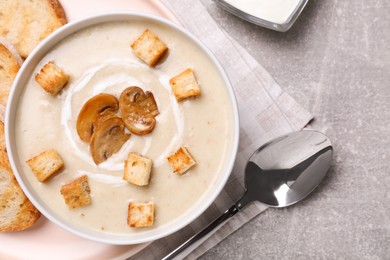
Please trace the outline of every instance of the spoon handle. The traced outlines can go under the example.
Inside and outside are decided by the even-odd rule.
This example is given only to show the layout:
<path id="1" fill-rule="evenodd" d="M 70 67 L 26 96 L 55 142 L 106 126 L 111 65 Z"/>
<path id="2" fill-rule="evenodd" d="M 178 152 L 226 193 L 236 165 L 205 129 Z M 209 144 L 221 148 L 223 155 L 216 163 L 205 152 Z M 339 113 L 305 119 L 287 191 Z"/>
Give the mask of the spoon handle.
<path id="1" fill-rule="evenodd" d="M 227 210 L 219 217 L 207 226 L 202 230 L 190 238 L 176 249 L 162 259 L 165 260 L 169 260 L 173 259 L 192 245 L 201 243 L 211 235 L 211 231 L 221 226 L 237 213 L 240 209 L 235 205 L 233 205 Z"/>

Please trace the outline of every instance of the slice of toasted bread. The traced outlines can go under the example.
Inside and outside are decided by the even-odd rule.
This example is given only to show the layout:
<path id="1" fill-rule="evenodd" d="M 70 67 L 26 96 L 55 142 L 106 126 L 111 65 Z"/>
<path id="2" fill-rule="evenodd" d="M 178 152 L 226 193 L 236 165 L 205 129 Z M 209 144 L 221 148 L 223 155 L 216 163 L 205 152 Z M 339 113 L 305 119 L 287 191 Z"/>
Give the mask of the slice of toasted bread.
<path id="1" fill-rule="evenodd" d="M 11 45 L 11 44 L 4 39 L 0 38 L 0 118 L 3 119 L 4 117 L 5 108 L 9 93 L 13 82 L 16 76 L 21 64 L 22 60 L 15 50 Z"/>
<path id="2" fill-rule="evenodd" d="M 51 33 L 55 30 L 63 25 L 67 22 L 64 11 L 58 0 L 0 0 L 0 36 L 1 36 L 9 40 L 16 48 L 22 57 L 26 58 L 36 46 L 39 43 Z"/>
<path id="3" fill-rule="evenodd" d="M 4 125 L 2 121 L 0 121 L 0 166 L 4 167 L 5 168 L 11 169 L 11 167 L 8 158 L 6 146 L 5 142 L 5 138 Z M 0 178 L 1 180 L 1 176 Z"/>
<path id="4" fill-rule="evenodd" d="M 18 231 L 26 229 L 33 225 L 39 218 L 41 214 L 28 199 L 23 192 L 16 180 L 11 169 L 7 156 L 4 139 L 4 126 L 2 122 L 0 122 L 0 231 Z"/>
<path id="5" fill-rule="evenodd" d="M 0 187 L 2 187 L 0 194 L 0 231 L 18 231 L 26 229 L 33 225 L 39 218 L 41 214 L 40 213 L 27 198 L 16 181 L 10 170 L 0 166 Z"/>

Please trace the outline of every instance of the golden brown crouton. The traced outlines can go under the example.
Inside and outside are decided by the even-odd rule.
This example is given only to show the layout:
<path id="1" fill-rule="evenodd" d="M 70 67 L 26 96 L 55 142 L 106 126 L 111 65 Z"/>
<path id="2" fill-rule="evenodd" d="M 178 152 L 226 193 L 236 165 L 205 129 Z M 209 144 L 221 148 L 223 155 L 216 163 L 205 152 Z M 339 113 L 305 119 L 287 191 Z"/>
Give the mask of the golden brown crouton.
<path id="1" fill-rule="evenodd" d="M 173 170 L 173 172 L 181 175 L 183 174 L 193 166 L 197 163 L 196 162 L 191 155 L 186 147 L 181 146 L 176 152 L 167 157 L 168 162 L 169 162 Z"/>
<path id="2" fill-rule="evenodd" d="M 54 148 L 43 152 L 37 156 L 36 156 L 32 158 L 25 162 L 30 166 L 30 167 L 40 182 L 44 182 L 45 181 L 51 176 L 63 167 L 64 164 L 61 158 Z"/>
<path id="3" fill-rule="evenodd" d="M 130 183 L 140 186 L 144 186 L 149 184 L 150 175 L 152 167 L 152 160 L 146 157 L 138 155 L 134 153 L 129 153 L 128 158 L 129 159 L 125 160 L 124 173 L 123 179 L 128 181 Z"/>
<path id="4" fill-rule="evenodd" d="M 167 45 L 162 41 L 152 32 L 148 29 L 147 29 L 130 45 L 134 51 L 136 56 L 142 60 L 151 67 L 154 67 L 159 60 L 161 59 L 168 49 Z"/>
<path id="5" fill-rule="evenodd" d="M 60 191 L 64 198 L 65 199 L 65 203 L 72 209 L 90 204 L 91 203 L 90 194 L 90 189 L 87 175 L 84 175 L 67 184 L 63 185 Z"/>
<path id="6" fill-rule="evenodd" d="M 201 92 L 192 69 L 186 69 L 185 71 L 174 77 L 169 81 L 172 88 L 177 101 L 181 101 L 188 98 L 193 97 L 195 97 L 201 94 Z"/>
<path id="7" fill-rule="evenodd" d="M 153 225 L 154 221 L 154 204 L 153 202 L 141 203 L 130 202 L 128 209 L 128 217 L 127 221 L 129 226 L 132 227 L 147 227 Z"/>
<path id="8" fill-rule="evenodd" d="M 57 95 L 65 86 L 67 83 L 69 79 L 69 75 L 67 75 L 64 71 L 59 68 L 51 61 L 44 65 L 40 71 L 35 77 L 35 79 L 41 86 L 46 92 L 53 96 Z"/>

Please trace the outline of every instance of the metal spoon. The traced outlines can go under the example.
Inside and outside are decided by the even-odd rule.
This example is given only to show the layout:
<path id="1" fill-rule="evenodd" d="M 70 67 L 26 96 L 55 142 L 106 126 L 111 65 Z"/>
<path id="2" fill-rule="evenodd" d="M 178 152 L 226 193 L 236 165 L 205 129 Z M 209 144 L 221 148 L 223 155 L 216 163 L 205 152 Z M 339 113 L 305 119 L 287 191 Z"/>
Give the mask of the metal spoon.
<path id="1" fill-rule="evenodd" d="M 285 207 L 300 201 L 312 192 L 322 180 L 329 168 L 333 153 L 333 149 L 330 139 L 320 132 L 309 130 L 305 130 L 292 133 L 278 138 L 264 145 L 254 152 L 247 163 L 245 170 L 245 181 L 246 189 L 242 198 L 226 211 L 218 218 L 197 234 L 192 237 L 164 258 L 163 260 L 172 259 L 178 256 L 192 245 L 199 244 L 205 240 L 212 230 L 220 226 L 233 216 L 249 203 L 254 201 L 258 201 L 272 207 Z"/>

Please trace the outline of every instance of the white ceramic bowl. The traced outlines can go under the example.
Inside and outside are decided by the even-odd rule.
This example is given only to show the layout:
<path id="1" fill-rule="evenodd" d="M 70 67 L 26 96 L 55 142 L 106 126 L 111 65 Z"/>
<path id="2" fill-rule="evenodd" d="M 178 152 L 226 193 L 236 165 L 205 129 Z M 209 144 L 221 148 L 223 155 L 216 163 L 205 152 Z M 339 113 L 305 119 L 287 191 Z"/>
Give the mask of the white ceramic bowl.
<path id="1" fill-rule="evenodd" d="M 113 12 L 90 17 L 86 19 L 68 24 L 56 31 L 41 43 L 33 52 L 24 63 L 16 79 L 9 97 L 5 121 L 6 142 L 9 156 L 13 170 L 18 181 L 28 197 L 39 210 L 50 220 L 65 229 L 85 238 L 96 241 L 111 244 L 136 244 L 155 240 L 168 235 L 180 229 L 190 223 L 206 210 L 215 199 L 224 186 L 232 170 L 236 155 L 238 145 L 239 133 L 239 124 L 237 106 L 234 93 L 228 78 L 222 67 L 212 53 L 203 44 L 187 31 L 178 25 L 164 19 L 149 15 L 136 12 Z M 98 232 L 94 230 L 79 227 L 75 225 L 70 221 L 62 217 L 56 212 L 45 204 L 39 194 L 34 189 L 28 179 L 21 165 L 24 161 L 20 160 L 17 149 L 15 131 L 15 123 L 16 113 L 19 103 L 19 97 L 37 65 L 49 50 L 63 39 L 72 34 L 80 30 L 90 26 L 111 21 L 152 21 L 167 26 L 178 34 L 183 35 L 198 46 L 207 56 L 222 77 L 232 106 L 232 120 L 233 124 L 232 145 L 227 157 L 228 158 L 218 174 L 213 187 L 207 190 L 207 194 L 201 197 L 195 206 L 173 221 L 161 226 L 141 232 L 132 233 L 127 235 Z"/>

